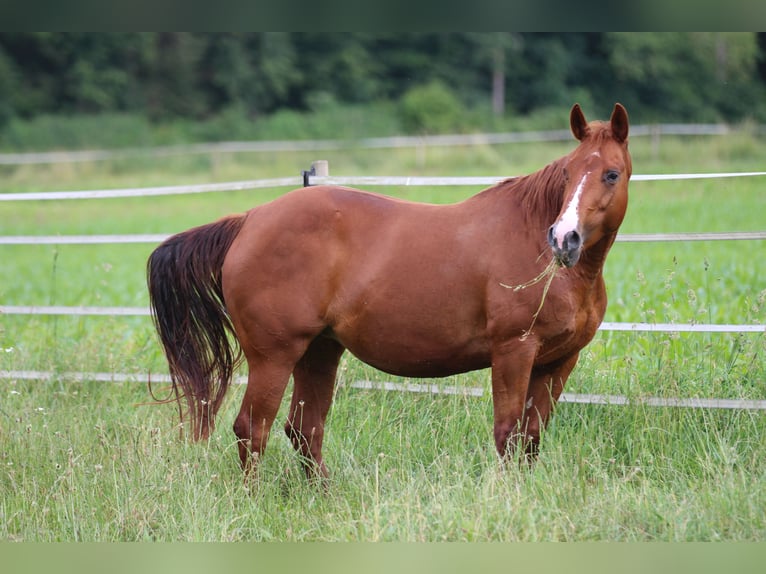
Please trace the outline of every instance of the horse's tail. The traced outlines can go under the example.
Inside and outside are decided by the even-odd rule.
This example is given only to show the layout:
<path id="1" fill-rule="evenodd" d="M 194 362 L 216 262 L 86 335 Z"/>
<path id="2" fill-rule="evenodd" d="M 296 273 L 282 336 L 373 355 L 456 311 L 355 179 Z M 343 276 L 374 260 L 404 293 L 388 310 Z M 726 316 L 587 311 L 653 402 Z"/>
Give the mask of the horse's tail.
<path id="1" fill-rule="evenodd" d="M 241 350 L 229 337 L 235 337 L 234 328 L 226 309 L 222 288 L 222 268 L 225 256 L 244 223 L 245 215 L 226 217 L 213 223 L 194 228 L 170 237 L 154 250 L 147 261 L 147 281 L 152 317 L 168 362 L 175 399 L 180 402 L 183 396 L 192 424 L 192 434 L 195 439 L 207 438 L 213 427 L 215 416 L 221 405 L 234 371 L 241 361 Z"/>

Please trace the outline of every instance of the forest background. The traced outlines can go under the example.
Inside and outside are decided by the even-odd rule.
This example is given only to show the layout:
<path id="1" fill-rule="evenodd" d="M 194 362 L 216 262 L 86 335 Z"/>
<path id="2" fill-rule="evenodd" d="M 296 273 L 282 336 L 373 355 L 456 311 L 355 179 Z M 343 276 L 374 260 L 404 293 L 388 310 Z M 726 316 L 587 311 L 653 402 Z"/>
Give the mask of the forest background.
<path id="1" fill-rule="evenodd" d="M 31 149 L 138 146 L 198 141 L 382 136 L 403 133 L 440 133 L 560 127 L 560 110 L 578 100 L 593 117 L 604 116 L 618 99 L 630 109 L 632 122 L 766 122 L 766 33 L 519 33 L 501 32 L 355 33 L 297 32 L 211 33 L 156 32 L 138 33 L 24 33 L 0 33 L 0 150 L 15 151 Z"/>

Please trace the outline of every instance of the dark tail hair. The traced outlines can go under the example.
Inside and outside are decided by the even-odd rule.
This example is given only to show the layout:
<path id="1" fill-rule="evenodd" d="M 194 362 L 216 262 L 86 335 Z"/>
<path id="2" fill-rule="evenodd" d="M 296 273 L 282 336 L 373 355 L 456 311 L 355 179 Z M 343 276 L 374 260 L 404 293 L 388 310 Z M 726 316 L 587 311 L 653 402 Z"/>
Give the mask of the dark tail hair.
<path id="1" fill-rule="evenodd" d="M 245 215 L 226 217 L 213 223 L 194 228 L 170 237 L 154 250 L 147 261 L 147 281 L 152 317 L 168 362 L 175 399 L 180 402 L 184 398 L 192 424 L 192 432 L 195 439 L 207 438 L 213 427 L 215 416 L 221 405 L 235 369 L 241 361 L 241 349 L 230 340 L 235 336 L 233 325 L 227 312 L 222 290 L 222 268 L 225 256 L 244 223 Z"/>

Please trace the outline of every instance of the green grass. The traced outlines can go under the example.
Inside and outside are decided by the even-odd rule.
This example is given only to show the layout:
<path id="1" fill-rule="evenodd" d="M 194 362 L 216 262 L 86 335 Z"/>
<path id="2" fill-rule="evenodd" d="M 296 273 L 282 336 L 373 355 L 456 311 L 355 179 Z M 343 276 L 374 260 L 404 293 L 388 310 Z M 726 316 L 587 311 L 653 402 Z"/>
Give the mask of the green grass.
<path id="1" fill-rule="evenodd" d="M 0 370 L 49 370 L 59 374 L 50 381 L 0 380 L 0 539 L 33 541 L 198 540 L 377 540 L 422 541 L 660 540 L 665 541 L 764 540 L 766 528 L 766 416 L 752 412 L 562 404 L 543 439 L 541 458 L 532 471 L 500 463 L 493 451 L 490 393 L 482 397 L 418 395 L 355 390 L 347 384 L 359 379 L 393 380 L 345 355 L 324 451 L 332 476 L 326 492 L 307 484 L 282 429 L 284 404 L 255 485 L 243 483 L 231 427 L 244 387 L 233 388 L 209 444 L 195 445 L 180 439 L 174 406 L 152 404 L 145 384 L 67 381 L 66 371 L 160 373 L 166 368 L 148 318 L 4 316 L 0 319 Z M 766 323 L 766 284 L 760 263 L 766 253 L 762 242 L 616 243 L 605 267 L 610 300 L 606 321 Z M 675 397 L 764 398 L 766 339 L 763 335 L 632 333 L 600 333 L 584 353 L 567 387 L 568 392 Z M 1 304 L 146 306 L 144 267 L 152 245 L 0 246 Z M 284 189 L 141 199 L 53 202 L 0 203 L 0 234 L 173 233 L 269 199 Z M 160 185 L 295 175 L 317 158 L 312 154 L 245 154 L 235 156 L 129 160 L 82 165 L 0 168 L 0 192 Z M 766 205 L 760 178 L 713 181 L 633 182 L 624 233 L 764 230 Z M 474 148 L 335 152 L 323 155 L 337 175 L 474 175 L 527 173 L 569 150 L 567 143 Z M 763 170 L 759 141 L 744 133 L 725 138 L 663 139 L 658 149 L 642 138 L 632 142 L 635 173 Z M 407 198 L 444 202 L 457 200 L 479 190 L 467 188 L 391 188 L 384 190 Z M 490 387 L 487 370 L 442 380 L 445 385 Z"/>
<path id="2" fill-rule="evenodd" d="M 374 540 L 418 541 L 663 540 L 762 540 L 766 529 L 763 449 L 764 417 L 759 414 L 663 409 L 562 405 L 545 438 L 540 460 L 532 471 L 498 463 L 490 441 L 490 399 L 416 396 L 339 389 L 325 451 L 334 474 L 325 492 L 306 483 L 284 435 L 274 434 L 256 485 L 244 484 L 228 424 L 216 432 L 207 445 L 191 445 L 178 439 L 171 406 L 135 406 L 145 399 L 142 389 L 129 385 L 16 382 L 4 403 L 2 463 L 2 537 L 23 540 Z M 234 399 L 222 417 L 231 421 Z"/>

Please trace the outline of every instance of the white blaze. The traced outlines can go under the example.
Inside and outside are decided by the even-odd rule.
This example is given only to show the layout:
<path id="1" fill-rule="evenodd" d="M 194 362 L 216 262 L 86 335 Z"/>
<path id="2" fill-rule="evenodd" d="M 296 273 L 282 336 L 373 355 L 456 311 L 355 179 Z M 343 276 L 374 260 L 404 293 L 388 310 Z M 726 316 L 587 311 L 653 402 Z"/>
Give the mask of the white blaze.
<path id="1" fill-rule="evenodd" d="M 571 231 L 576 230 L 579 222 L 579 205 L 583 190 L 585 186 L 587 178 L 593 172 L 586 172 L 582 177 L 577 185 L 575 192 L 568 205 L 565 211 L 557 223 L 554 229 L 554 233 L 557 245 L 563 247 L 564 236 Z"/>

